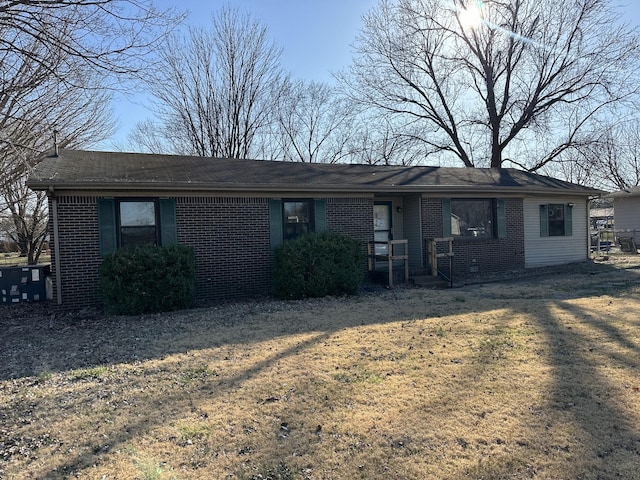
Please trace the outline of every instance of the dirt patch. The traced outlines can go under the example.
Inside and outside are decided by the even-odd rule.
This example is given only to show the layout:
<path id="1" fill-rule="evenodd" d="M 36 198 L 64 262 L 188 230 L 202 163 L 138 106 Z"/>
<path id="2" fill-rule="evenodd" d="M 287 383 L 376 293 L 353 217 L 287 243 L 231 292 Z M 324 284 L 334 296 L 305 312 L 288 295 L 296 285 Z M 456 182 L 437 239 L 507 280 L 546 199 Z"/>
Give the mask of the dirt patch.
<path id="1" fill-rule="evenodd" d="M 640 465 L 640 262 L 636 257 L 617 257 L 606 260 L 518 274 L 445 290 L 374 288 L 355 297 L 285 302 L 248 302 L 158 315 L 116 317 L 89 310 L 55 315 L 45 303 L 0 308 L 0 478 L 145 478 L 165 479 L 212 478 L 275 479 L 370 478 L 634 478 Z"/>

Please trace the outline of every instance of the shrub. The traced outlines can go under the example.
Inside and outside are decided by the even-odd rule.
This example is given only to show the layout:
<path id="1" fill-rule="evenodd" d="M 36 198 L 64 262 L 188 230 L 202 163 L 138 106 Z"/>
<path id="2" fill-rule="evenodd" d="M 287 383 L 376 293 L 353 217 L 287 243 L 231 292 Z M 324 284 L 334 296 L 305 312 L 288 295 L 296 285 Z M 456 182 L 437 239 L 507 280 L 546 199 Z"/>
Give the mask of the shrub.
<path id="1" fill-rule="evenodd" d="M 167 247 L 143 246 L 119 250 L 106 256 L 100 267 L 100 287 L 107 309 L 110 313 L 130 315 L 168 311 L 189 307 L 193 301 L 195 290 L 195 261 L 192 247 L 176 245 Z"/>
<path id="2" fill-rule="evenodd" d="M 298 299 L 308 297 L 319 297 L 330 295 L 352 294 L 357 291 L 364 277 L 364 256 L 363 245 L 358 241 L 349 237 L 335 233 L 323 233 L 306 235 L 280 245 L 274 252 L 274 295 L 280 298 L 291 299 Z"/>

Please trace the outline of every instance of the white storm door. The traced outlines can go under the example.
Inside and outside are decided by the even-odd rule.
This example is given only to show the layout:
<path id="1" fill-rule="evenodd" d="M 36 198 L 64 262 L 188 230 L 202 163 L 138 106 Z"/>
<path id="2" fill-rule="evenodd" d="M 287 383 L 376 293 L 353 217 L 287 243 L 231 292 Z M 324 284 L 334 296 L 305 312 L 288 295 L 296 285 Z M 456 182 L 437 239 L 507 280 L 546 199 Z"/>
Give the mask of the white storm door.
<path id="1" fill-rule="evenodd" d="M 391 202 L 375 203 L 374 206 L 374 238 L 375 242 L 387 242 L 393 238 L 392 231 L 392 206 Z M 375 251 L 376 255 L 388 255 L 388 245 L 375 243 Z"/>

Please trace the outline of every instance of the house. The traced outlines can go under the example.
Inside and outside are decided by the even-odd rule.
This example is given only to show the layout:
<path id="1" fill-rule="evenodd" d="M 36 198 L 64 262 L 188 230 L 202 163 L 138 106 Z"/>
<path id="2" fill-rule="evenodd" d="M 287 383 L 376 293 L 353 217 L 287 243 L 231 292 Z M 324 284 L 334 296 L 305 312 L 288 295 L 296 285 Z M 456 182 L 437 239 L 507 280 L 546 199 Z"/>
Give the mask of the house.
<path id="1" fill-rule="evenodd" d="M 54 293 L 58 303 L 74 308 L 99 303 L 98 268 L 104 255 L 122 247 L 143 243 L 192 245 L 196 254 L 198 303 L 265 295 L 270 292 L 273 266 L 272 249 L 280 243 L 305 232 L 329 230 L 345 234 L 364 242 L 406 239 L 409 268 L 415 271 L 428 268 L 427 247 L 431 238 L 453 237 L 453 269 L 457 277 L 581 261 L 589 258 L 588 200 L 601 191 L 514 169 L 482 169 L 417 166 L 383 166 L 340 164 L 315 164 L 126 153 L 62 150 L 46 158 L 35 168 L 27 183 L 32 189 L 48 191 L 49 199 Z"/>
<path id="2" fill-rule="evenodd" d="M 615 235 L 623 250 L 636 252 L 637 247 L 640 243 L 640 186 L 608 194 L 607 198 L 613 200 L 613 208 L 615 212 Z"/>

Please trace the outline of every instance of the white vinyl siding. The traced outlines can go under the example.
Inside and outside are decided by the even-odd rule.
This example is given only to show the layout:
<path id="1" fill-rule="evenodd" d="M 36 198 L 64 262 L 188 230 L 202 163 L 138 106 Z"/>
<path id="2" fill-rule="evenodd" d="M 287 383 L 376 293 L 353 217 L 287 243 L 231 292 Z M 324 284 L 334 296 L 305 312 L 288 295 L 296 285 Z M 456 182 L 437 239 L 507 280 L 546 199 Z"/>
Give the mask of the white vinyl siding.
<path id="1" fill-rule="evenodd" d="M 525 268 L 562 264 L 581 261 L 586 259 L 588 250 L 587 211 L 587 201 L 583 198 L 534 197 L 524 199 Z M 568 236 L 541 236 L 540 215 L 540 205 L 553 204 L 568 204 L 573 202 L 572 213 L 572 234 Z"/>
<path id="2" fill-rule="evenodd" d="M 625 230 L 632 230 L 640 231 L 640 196 L 633 196 L 635 197 L 623 198 L 614 198 L 614 213 L 615 217 L 614 224 L 616 231 Z"/>

